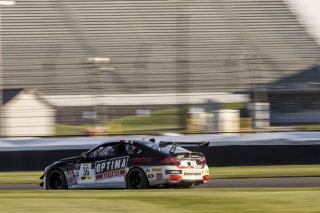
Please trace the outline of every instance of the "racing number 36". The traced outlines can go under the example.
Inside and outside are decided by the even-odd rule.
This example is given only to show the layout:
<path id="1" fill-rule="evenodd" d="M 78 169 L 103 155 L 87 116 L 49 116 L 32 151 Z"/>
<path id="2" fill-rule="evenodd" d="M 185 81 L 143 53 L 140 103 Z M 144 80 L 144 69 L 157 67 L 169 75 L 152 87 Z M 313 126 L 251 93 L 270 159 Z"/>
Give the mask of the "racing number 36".
<path id="1" fill-rule="evenodd" d="M 89 176 L 89 167 L 88 166 L 84 166 L 83 169 L 83 175 L 81 176 Z"/>

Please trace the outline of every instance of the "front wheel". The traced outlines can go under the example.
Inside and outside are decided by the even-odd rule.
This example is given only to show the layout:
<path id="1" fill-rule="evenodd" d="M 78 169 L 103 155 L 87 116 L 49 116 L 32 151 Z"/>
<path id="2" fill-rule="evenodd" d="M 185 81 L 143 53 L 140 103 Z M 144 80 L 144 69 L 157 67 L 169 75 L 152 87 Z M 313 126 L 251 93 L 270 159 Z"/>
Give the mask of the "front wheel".
<path id="1" fill-rule="evenodd" d="M 47 176 L 46 180 L 46 185 L 47 189 L 59 190 L 60 189 L 67 189 L 67 182 L 65 176 L 62 171 L 55 169 L 51 171 L 50 171 Z"/>
<path id="2" fill-rule="evenodd" d="M 144 189 L 149 188 L 149 184 L 146 176 L 143 170 L 142 170 L 138 168 L 132 168 L 127 175 L 127 188 L 130 189 Z"/>

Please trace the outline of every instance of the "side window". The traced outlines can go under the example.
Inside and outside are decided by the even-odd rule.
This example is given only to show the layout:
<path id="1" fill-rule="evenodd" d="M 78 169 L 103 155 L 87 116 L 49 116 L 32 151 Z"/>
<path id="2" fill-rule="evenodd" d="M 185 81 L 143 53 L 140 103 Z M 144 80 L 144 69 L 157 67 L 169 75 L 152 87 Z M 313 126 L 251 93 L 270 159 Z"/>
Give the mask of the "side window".
<path id="1" fill-rule="evenodd" d="M 114 155 L 114 145 L 104 145 L 106 146 L 101 146 L 94 150 L 89 154 L 89 158 L 93 158 L 108 157 L 113 157 Z"/>
<path id="2" fill-rule="evenodd" d="M 125 144 L 125 148 L 127 153 L 130 155 L 133 155 L 140 154 L 144 151 L 142 149 L 134 145 L 129 144 Z"/>

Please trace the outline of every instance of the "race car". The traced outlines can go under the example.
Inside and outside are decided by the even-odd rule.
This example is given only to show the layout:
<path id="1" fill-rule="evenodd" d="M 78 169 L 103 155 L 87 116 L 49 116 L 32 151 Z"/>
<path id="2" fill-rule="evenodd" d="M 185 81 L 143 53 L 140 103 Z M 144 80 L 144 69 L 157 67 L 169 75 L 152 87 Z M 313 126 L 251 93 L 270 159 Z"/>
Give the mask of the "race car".
<path id="1" fill-rule="evenodd" d="M 181 145 L 188 145 L 207 146 L 209 142 L 170 142 L 158 141 L 152 140 L 117 140 L 109 141 L 99 145 L 88 151 L 83 153 L 78 157 L 64 159 L 57 161 L 45 168 L 44 174 L 39 178 L 44 181 L 39 185 L 45 189 L 84 189 L 91 188 L 95 189 L 102 188 L 116 188 L 143 189 L 155 187 L 190 188 L 196 185 L 209 182 L 209 169 L 204 155 L 199 152 L 192 152 L 179 146 Z"/>

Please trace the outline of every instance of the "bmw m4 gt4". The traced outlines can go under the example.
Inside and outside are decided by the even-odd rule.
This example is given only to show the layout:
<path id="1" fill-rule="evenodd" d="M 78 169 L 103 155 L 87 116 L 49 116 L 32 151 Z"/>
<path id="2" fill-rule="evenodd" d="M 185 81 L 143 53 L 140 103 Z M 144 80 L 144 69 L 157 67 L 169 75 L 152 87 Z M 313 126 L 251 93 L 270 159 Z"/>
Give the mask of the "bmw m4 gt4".
<path id="1" fill-rule="evenodd" d="M 114 188 L 143 189 L 151 187 L 190 188 L 196 185 L 209 182 L 209 169 L 206 163 L 205 156 L 199 152 L 192 152 L 178 145 L 188 145 L 207 146 L 209 142 L 169 142 L 150 140 L 118 140 L 116 141 L 111 141 L 101 144 L 90 150 L 81 154 L 81 156 L 59 160 L 48 166 L 41 177 L 43 181 L 40 185 L 45 189 L 55 189 Z"/>

